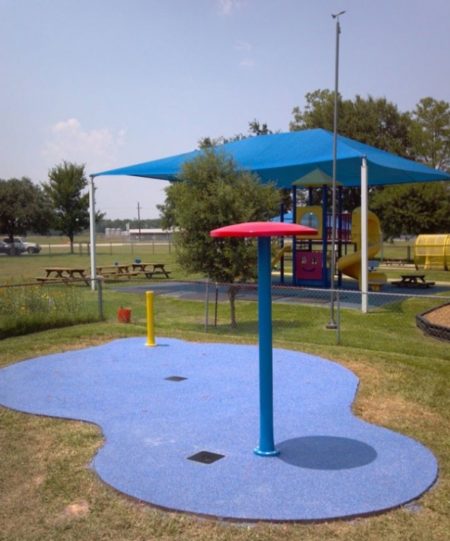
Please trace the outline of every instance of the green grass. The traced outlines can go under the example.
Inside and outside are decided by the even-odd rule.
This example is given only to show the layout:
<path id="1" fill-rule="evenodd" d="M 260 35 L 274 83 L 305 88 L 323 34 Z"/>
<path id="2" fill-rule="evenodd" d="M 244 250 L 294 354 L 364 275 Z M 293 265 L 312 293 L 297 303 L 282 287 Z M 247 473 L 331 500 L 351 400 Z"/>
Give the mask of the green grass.
<path id="1" fill-rule="evenodd" d="M 96 321 L 100 319 L 97 305 L 92 294 L 75 286 L 57 286 L 51 287 L 39 285 L 30 286 L 0 287 L 0 339 L 48 329 Z"/>
<path id="2" fill-rule="evenodd" d="M 433 451 L 439 462 L 440 474 L 438 483 L 418 501 L 418 508 L 402 508 L 377 516 L 348 521 L 304 525 L 286 524 L 234 525 L 202 520 L 194 517 L 160 511 L 126 497 L 101 482 L 88 465 L 102 443 L 102 434 L 98 427 L 87 424 L 32 416 L 0 408 L 0 541 L 98 540 L 141 541 L 145 540 L 246 541 L 290 541 L 305 540 L 380 541 L 443 541 L 448 539 L 450 508 L 450 394 L 447 389 L 450 378 L 450 348 L 448 344 L 423 335 L 415 325 L 415 315 L 433 304 L 431 299 L 412 298 L 362 316 L 357 310 L 343 309 L 341 315 L 341 345 L 337 347 L 335 333 L 324 329 L 329 317 L 329 309 L 310 305 L 273 304 L 274 340 L 276 346 L 313 353 L 338 362 L 355 372 L 360 379 L 358 395 L 353 407 L 355 414 L 368 421 L 399 431 L 422 442 Z M 104 294 L 105 322 L 83 324 L 0 340 L 0 366 L 50 353 L 95 345 L 119 337 L 145 335 L 145 295 L 119 292 L 107 284 Z M 237 305 L 238 328 L 230 329 L 228 303 L 219 303 L 217 328 L 204 329 L 204 303 L 157 296 L 155 300 L 156 330 L 158 336 L 171 336 L 196 341 L 257 343 L 257 303 L 240 301 Z M 28 256 L 21 258 L 2 258 L 0 265 L 0 284 L 14 276 L 26 280 L 42 274 L 42 267 L 55 263 L 56 256 Z M 173 254 L 158 254 L 158 259 L 167 264 L 176 278 L 186 278 L 186 274 L 176 266 Z M 61 264 L 67 266 L 90 265 L 87 256 L 61 255 Z M 121 324 L 116 321 L 117 308 L 122 305 L 132 308 L 131 324 Z M 86 297 L 84 302 L 96 304 L 96 293 L 83 286 L 75 288 Z M 140 256 L 146 260 L 155 261 L 150 252 Z M 115 257 L 104 253 L 100 258 Z"/>
<path id="3" fill-rule="evenodd" d="M 83 267 L 90 275 L 90 256 L 85 252 L 81 255 L 77 253 L 71 254 L 67 251 L 49 255 L 45 253 L 16 256 L 18 257 L 0 256 L 0 285 L 13 281 L 14 283 L 35 282 L 36 277 L 45 275 L 44 269 L 51 266 L 74 267 Z M 132 253 L 129 246 L 119 246 L 115 249 L 113 254 L 99 252 L 96 257 L 97 265 L 109 265 L 117 262 L 123 264 L 132 263 L 136 257 L 140 257 L 143 262 L 165 263 L 173 273 L 174 278 L 186 277 L 185 273 L 176 265 L 174 251 L 169 252 L 167 245 L 156 246 L 147 245 L 141 246 Z"/>

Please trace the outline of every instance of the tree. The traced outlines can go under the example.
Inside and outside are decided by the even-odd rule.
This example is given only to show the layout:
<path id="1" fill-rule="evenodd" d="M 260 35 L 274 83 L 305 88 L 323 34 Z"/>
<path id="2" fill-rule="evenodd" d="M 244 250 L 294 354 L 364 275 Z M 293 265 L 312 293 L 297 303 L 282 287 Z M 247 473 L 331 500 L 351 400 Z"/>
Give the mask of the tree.
<path id="1" fill-rule="evenodd" d="M 410 235 L 440 233 L 450 231 L 450 194 L 443 183 L 437 182 L 428 184 L 408 184 L 386 187 L 374 193 L 370 201 L 370 207 L 381 219 L 384 237 L 390 239 L 401 234 Z"/>
<path id="2" fill-rule="evenodd" d="M 20 179 L 13 178 L 8 180 L 0 180 L 0 231 L 7 235 L 11 242 L 15 235 L 25 234 L 29 231 L 40 233 L 44 233 L 48 230 L 51 219 L 51 210 L 50 205 L 42 189 L 38 186 L 32 183 L 30 179 L 23 177 Z"/>
<path id="3" fill-rule="evenodd" d="M 181 172 L 181 182 L 172 184 L 166 190 L 166 200 L 164 205 L 159 206 L 164 228 L 176 227 L 178 231 L 175 235 L 175 244 L 177 251 L 177 259 L 180 265 L 189 272 L 206 274 L 215 281 L 233 284 L 246 281 L 255 277 L 256 269 L 256 248 L 254 243 L 241 239 L 213 239 L 208 235 L 211 230 L 222 226 L 240 222 L 266 220 L 271 218 L 277 212 L 279 203 L 279 191 L 271 184 L 261 184 L 254 175 L 238 170 L 233 160 L 222 153 L 207 149 L 198 157 L 184 165 Z M 231 313 L 231 325 L 236 326 L 235 299 L 237 288 L 231 284 L 229 291 Z"/>
<path id="4" fill-rule="evenodd" d="M 198 145 L 200 149 L 205 149 L 215 147 L 224 144 L 241 140 L 246 139 L 253 136 L 266 135 L 274 133 L 267 127 L 269 126 L 265 123 L 260 123 L 256 118 L 254 120 L 248 123 L 248 135 L 246 135 L 239 133 L 233 136 L 229 137 L 220 136 L 216 138 L 212 138 L 207 136 L 199 140 Z"/>
<path id="5" fill-rule="evenodd" d="M 436 100 L 430 97 L 427 97 L 420 100 L 412 114 L 413 122 L 411 129 L 411 136 L 414 148 L 418 159 L 431 167 L 449 171 L 450 169 L 450 103 Z"/>
<path id="6" fill-rule="evenodd" d="M 396 154 L 409 158 L 414 157 L 410 131 L 412 122 L 409 114 L 400 112 L 396 105 L 383 98 L 374 98 L 370 96 L 366 99 L 357 95 L 354 100 L 344 100 L 340 94 L 338 100 L 338 128 L 339 134 Z M 293 108 L 293 114 L 294 118 L 289 125 L 291 131 L 296 131 L 315 128 L 322 128 L 333 132 L 334 106 L 334 92 L 327 89 L 321 89 L 305 94 L 306 104 L 302 111 L 298 106 Z M 360 204 L 360 188 L 350 188 L 343 191 L 343 210 L 351 211 Z M 378 189 L 372 189 L 370 193 L 375 193 Z"/>
<path id="7" fill-rule="evenodd" d="M 63 234 L 69 237 L 71 254 L 73 252 L 74 235 L 89 227 L 89 197 L 88 193 L 81 193 L 87 188 L 87 180 L 85 174 L 85 166 L 64 161 L 49 171 L 49 182 L 44 185 L 44 190 L 50 201 L 54 209 L 54 227 Z"/>
<path id="8" fill-rule="evenodd" d="M 338 95 L 338 128 L 339 134 L 396 154 L 409 158 L 413 157 L 410 131 L 411 123 L 411 118 L 409 114 L 400 112 L 395 104 L 383 98 L 374 98 L 370 96 L 366 99 L 357 95 L 354 100 L 344 100 Z M 294 120 L 290 122 L 289 129 L 293 131 L 316 128 L 322 128 L 333 132 L 334 104 L 334 92 L 326 89 L 305 94 L 306 104 L 303 112 L 298 106 L 293 109 Z"/>
<path id="9" fill-rule="evenodd" d="M 267 127 L 269 126 L 265 123 L 261 123 L 256 119 L 252 120 L 254 121 L 249 122 L 249 128 L 248 130 L 251 135 L 259 136 L 262 135 L 268 135 L 274 133 Z"/>

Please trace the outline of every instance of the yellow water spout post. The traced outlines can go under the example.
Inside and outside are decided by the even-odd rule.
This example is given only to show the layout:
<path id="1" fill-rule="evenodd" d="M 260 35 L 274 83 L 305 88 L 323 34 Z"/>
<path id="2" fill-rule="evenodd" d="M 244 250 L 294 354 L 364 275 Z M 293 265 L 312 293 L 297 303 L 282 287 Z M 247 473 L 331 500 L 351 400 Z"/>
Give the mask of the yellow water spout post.
<path id="1" fill-rule="evenodd" d="M 156 344 L 155 340 L 154 321 L 154 291 L 146 291 L 146 303 L 147 325 L 147 339 L 146 346 L 155 346 Z"/>

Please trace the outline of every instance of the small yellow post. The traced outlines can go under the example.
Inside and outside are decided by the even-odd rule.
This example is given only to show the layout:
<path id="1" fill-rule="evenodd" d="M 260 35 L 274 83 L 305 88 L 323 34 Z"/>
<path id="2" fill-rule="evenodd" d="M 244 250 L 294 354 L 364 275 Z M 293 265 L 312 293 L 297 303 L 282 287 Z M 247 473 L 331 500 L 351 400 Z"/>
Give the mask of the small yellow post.
<path id="1" fill-rule="evenodd" d="M 155 346 L 156 344 L 155 340 L 154 323 L 154 291 L 146 291 L 146 303 L 147 325 L 147 339 L 146 346 Z"/>

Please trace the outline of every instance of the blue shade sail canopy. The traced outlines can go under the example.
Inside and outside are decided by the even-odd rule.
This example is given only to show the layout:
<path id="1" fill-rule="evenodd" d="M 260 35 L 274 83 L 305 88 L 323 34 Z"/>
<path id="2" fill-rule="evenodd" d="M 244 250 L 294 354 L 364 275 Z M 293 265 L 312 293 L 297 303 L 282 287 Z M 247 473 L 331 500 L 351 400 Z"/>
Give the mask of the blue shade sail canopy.
<path id="1" fill-rule="evenodd" d="M 281 133 L 252 137 L 218 146 L 213 151 L 232 157 L 240 169 L 253 172 L 259 176 L 262 182 L 274 182 L 279 188 L 290 188 L 293 182 L 317 169 L 321 170 L 325 175 L 332 176 L 333 152 L 333 134 L 323 129 L 313 129 L 294 132 Z M 450 175 L 441 171 L 378 149 L 343 136 L 338 136 L 337 149 L 337 167 L 336 180 L 345 187 L 360 186 L 361 180 L 361 159 L 365 157 L 369 166 L 369 186 L 450 180 Z M 125 175 L 177 181 L 183 164 L 199 156 L 203 151 L 196 150 L 191 152 L 152 161 L 100 172 L 93 175 Z"/>

